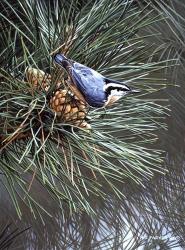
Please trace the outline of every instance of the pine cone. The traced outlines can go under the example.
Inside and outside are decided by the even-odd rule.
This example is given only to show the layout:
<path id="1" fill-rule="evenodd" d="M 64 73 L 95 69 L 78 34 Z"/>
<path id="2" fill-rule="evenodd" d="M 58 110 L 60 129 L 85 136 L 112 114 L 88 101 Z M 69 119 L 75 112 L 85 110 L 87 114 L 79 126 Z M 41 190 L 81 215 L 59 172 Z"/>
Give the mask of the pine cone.
<path id="1" fill-rule="evenodd" d="M 50 100 L 50 107 L 56 112 L 58 119 L 59 119 L 67 123 L 69 123 L 77 126 L 90 128 L 90 127 L 84 120 L 86 116 L 87 112 L 87 108 L 85 104 L 81 101 L 69 91 L 63 89 L 59 89 L 61 90 L 56 91 L 54 95 Z"/>
<path id="2" fill-rule="evenodd" d="M 44 71 L 36 69 L 37 68 L 27 67 L 25 72 L 26 74 L 26 78 L 28 82 L 32 85 L 34 89 L 39 89 L 41 88 L 47 91 L 51 83 L 51 75 L 44 72 Z"/>
<path id="3" fill-rule="evenodd" d="M 58 89 L 51 98 L 49 103 L 52 110 L 57 113 L 57 118 L 66 123 L 83 128 L 90 129 L 91 127 L 86 121 L 85 123 L 85 118 L 88 112 L 86 104 L 82 101 L 78 99 L 78 97 L 71 93 L 71 92 L 64 89 Z M 34 89 L 43 89 L 47 92 L 51 84 L 51 76 L 50 74 L 46 74 L 44 71 L 29 67 L 26 70 L 26 77 L 28 82 L 32 85 Z M 57 82 L 57 87 L 61 87 L 62 86 L 61 82 Z"/>

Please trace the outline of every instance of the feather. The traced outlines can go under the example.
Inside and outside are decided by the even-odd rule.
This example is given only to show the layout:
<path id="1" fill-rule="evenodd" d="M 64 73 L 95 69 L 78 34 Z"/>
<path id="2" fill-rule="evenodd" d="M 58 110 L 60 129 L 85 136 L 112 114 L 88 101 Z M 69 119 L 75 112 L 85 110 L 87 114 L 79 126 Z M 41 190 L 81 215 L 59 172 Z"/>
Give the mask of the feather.
<path id="1" fill-rule="evenodd" d="M 109 103 L 113 103 L 121 97 L 129 93 L 136 93 L 130 87 L 125 84 L 118 81 L 107 78 L 102 75 L 96 71 L 86 66 L 74 61 L 68 59 L 61 54 L 56 54 L 54 57 L 54 61 L 61 66 L 65 68 L 69 75 L 71 79 L 72 83 L 71 88 L 79 98 L 83 101 L 85 100 L 90 106 L 95 107 L 105 107 Z M 69 86 L 70 88 L 70 83 Z"/>

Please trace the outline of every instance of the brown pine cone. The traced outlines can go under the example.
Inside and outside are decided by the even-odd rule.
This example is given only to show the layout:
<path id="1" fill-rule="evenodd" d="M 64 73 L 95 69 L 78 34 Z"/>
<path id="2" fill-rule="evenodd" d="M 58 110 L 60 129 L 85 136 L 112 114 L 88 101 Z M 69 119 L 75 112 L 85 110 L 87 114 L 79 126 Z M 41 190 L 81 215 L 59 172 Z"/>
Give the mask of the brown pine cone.
<path id="1" fill-rule="evenodd" d="M 33 89 L 41 89 L 47 91 L 48 91 L 50 86 L 51 86 L 51 75 L 39 69 L 34 68 L 30 67 L 27 67 L 25 71 L 27 81 L 32 84 Z M 56 89 L 57 88 L 61 87 L 62 83 L 61 81 L 58 81 L 56 85 Z"/>
<path id="2" fill-rule="evenodd" d="M 41 88 L 47 91 L 50 85 L 51 81 L 51 75 L 47 74 L 43 71 L 35 68 L 29 67 L 27 67 L 25 72 L 26 74 L 26 78 L 28 82 L 32 84 L 33 88 L 36 89 L 38 88 L 39 89 Z"/>
<path id="3" fill-rule="evenodd" d="M 69 91 L 68 91 L 64 89 L 58 89 L 51 98 L 49 103 L 51 108 L 56 114 L 58 118 L 66 123 L 71 124 L 78 127 L 90 129 L 90 125 L 86 122 L 84 121 L 88 111 L 87 108 L 86 104 L 76 96 Z M 51 75 L 47 74 L 44 71 L 29 67 L 26 70 L 26 77 L 28 82 L 31 83 L 34 89 L 43 89 L 47 92 L 51 84 Z M 62 85 L 60 81 L 57 84 L 58 87 Z M 70 84 L 66 82 L 66 85 Z"/>
<path id="4" fill-rule="evenodd" d="M 52 110 L 56 112 L 58 119 L 59 119 L 67 123 L 85 128 L 90 128 L 90 125 L 85 122 L 84 121 L 88 111 L 86 106 L 82 101 L 77 99 L 71 92 L 63 89 L 59 89 L 61 90 L 56 91 L 54 95 L 50 100 L 50 106 Z"/>

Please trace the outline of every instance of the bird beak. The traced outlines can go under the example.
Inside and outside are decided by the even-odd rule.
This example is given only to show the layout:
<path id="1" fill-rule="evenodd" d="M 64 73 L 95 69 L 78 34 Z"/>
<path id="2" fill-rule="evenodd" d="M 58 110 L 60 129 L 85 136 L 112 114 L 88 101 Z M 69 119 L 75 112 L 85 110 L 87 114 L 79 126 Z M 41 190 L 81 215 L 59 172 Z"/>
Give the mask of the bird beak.
<path id="1" fill-rule="evenodd" d="M 138 93 L 142 92 L 141 91 L 136 89 L 131 89 L 130 93 L 132 94 L 133 92 L 133 94 Z"/>

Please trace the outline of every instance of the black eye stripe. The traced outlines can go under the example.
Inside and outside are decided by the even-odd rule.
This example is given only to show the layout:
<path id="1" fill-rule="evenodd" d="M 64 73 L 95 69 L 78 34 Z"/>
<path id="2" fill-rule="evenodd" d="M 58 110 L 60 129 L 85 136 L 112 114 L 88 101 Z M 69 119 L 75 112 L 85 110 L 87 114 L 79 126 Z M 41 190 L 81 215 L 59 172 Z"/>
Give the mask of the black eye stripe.
<path id="1" fill-rule="evenodd" d="M 129 90 L 123 87 L 109 86 L 106 90 L 106 94 L 109 95 L 110 95 L 112 90 L 123 91 L 127 91 Z"/>

